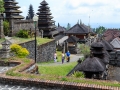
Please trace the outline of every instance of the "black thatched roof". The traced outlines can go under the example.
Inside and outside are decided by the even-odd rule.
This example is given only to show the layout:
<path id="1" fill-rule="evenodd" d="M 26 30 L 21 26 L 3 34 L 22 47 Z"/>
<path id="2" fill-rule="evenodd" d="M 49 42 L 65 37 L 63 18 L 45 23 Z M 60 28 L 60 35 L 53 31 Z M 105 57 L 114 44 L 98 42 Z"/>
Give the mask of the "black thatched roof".
<path id="1" fill-rule="evenodd" d="M 54 35 L 60 33 L 56 30 L 49 32 L 49 35 Z"/>
<path id="2" fill-rule="evenodd" d="M 44 0 L 39 4 L 44 5 L 48 5 L 48 3 Z"/>
<path id="3" fill-rule="evenodd" d="M 80 39 L 75 36 L 70 36 L 67 40 L 67 42 L 78 42 L 79 40 Z"/>
<path id="4" fill-rule="evenodd" d="M 113 51 L 114 50 L 112 46 L 109 42 L 105 40 L 101 40 L 102 44 L 103 42 L 104 48 L 108 51 Z"/>
<path id="5" fill-rule="evenodd" d="M 96 57 L 91 57 L 93 58 L 88 57 L 88 58 L 84 60 L 81 64 L 81 66 L 80 64 L 78 69 L 81 71 L 85 71 L 94 72 L 101 72 L 105 70 L 105 65 L 100 59 Z"/>
<path id="6" fill-rule="evenodd" d="M 102 42 L 93 42 L 91 45 L 92 48 L 103 48 L 104 46 Z"/>
<path id="7" fill-rule="evenodd" d="M 60 35 L 62 34 L 56 36 L 53 38 L 57 41 L 64 37 L 66 35 Z"/>
<path id="8" fill-rule="evenodd" d="M 109 53 L 105 50 L 105 53 L 104 54 L 106 55 L 110 58 L 111 57 Z"/>
<path id="9" fill-rule="evenodd" d="M 99 51 L 99 52 L 95 50 L 92 50 L 92 53 L 95 54 L 99 54 L 100 55 L 105 53 L 105 51 Z"/>
<path id="10" fill-rule="evenodd" d="M 58 32 L 62 32 L 66 31 L 66 28 L 65 28 L 61 26 L 57 27 L 56 30 L 60 31 Z"/>
<path id="11" fill-rule="evenodd" d="M 78 24 L 75 25 L 64 33 L 68 34 L 88 34 L 88 29 L 84 28 Z"/>
<path id="12" fill-rule="evenodd" d="M 106 54 L 104 54 L 104 58 L 102 59 L 101 59 L 104 64 L 108 64 L 109 62 L 109 56 Z"/>
<path id="13" fill-rule="evenodd" d="M 89 32 L 93 33 L 91 28 L 89 28 L 91 27 L 84 24 L 80 24 L 80 25 L 85 31 L 86 29 L 88 33 Z"/>

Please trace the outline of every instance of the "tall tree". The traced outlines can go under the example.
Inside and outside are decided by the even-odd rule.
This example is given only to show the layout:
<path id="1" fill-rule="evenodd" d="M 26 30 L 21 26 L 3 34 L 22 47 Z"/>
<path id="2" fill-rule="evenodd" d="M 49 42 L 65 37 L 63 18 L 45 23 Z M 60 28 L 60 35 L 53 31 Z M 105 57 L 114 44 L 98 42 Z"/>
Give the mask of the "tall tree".
<path id="1" fill-rule="evenodd" d="M 0 0 L 0 13 L 3 13 L 5 9 L 4 8 L 4 1 L 2 0 Z"/>
<path id="2" fill-rule="evenodd" d="M 29 8 L 28 15 L 26 19 L 33 19 L 34 13 L 33 7 L 30 3 Z"/>
<path id="3" fill-rule="evenodd" d="M 60 27 L 60 24 L 58 22 L 58 27 Z"/>
<path id="4" fill-rule="evenodd" d="M 103 34 L 105 31 L 106 30 L 105 27 L 101 26 L 100 25 L 97 29 L 96 27 L 96 33 L 99 34 Z"/>
<path id="5" fill-rule="evenodd" d="M 82 20 L 80 18 L 80 26 L 82 24 Z"/>
<path id="6" fill-rule="evenodd" d="M 70 23 L 67 24 L 67 28 L 65 29 L 69 30 L 71 27 L 71 26 Z"/>

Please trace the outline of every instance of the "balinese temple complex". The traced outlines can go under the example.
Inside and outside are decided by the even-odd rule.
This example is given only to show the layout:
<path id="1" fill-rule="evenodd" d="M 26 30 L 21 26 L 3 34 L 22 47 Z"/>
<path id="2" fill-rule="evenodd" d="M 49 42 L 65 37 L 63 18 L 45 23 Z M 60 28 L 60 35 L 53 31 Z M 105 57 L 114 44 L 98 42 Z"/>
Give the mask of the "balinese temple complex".
<path id="1" fill-rule="evenodd" d="M 38 27 L 39 31 L 43 30 L 43 37 L 55 38 L 53 37 L 58 34 L 58 31 L 56 30 L 55 21 L 51 19 L 53 19 L 54 18 L 50 15 L 53 13 L 51 13 L 49 8 L 51 8 L 47 5 L 49 4 L 44 0 L 40 3 L 40 4 L 37 15 L 39 16 L 38 23 Z"/>
<path id="2" fill-rule="evenodd" d="M 24 17 L 18 14 L 22 13 L 22 11 L 18 10 L 20 7 L 16 5 L 19 3 L 14 0 L 4 0 L 5 3 L 4 4 L 5 11 L 3 12 L 6 14 L 6 18 L 5 16 L 6 20 L 12 19 L 10 18 L 17 20 L 25 18 Z"/>

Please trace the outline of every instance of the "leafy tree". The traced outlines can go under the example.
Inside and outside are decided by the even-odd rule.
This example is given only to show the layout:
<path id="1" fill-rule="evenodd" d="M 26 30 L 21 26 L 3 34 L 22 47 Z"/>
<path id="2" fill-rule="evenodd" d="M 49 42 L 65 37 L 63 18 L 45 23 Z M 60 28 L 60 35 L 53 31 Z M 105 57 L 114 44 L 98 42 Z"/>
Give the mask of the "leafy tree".
<path id="1" fill-rule="evenodd" d="M 4 1 L 2 0 L 0 0 L 0 13 L 3 13 L 5 9 L 4 8 Z"/>
<path id="2" fill-rule="evenodd" d="M 69 30 L 71 27 L 71 26 L 70 23 L 67 24 L 67 28 L 65 29 Z"/>
<path id="3" fill-rule="evenodd" d="M 97 29 L 96 27 L 96 33 L 98 34 L 102 34 L 106 31 L 105 27 L 101 26 L 100 25 Z"/>
<path id="4" fill-rule="evenodd" d="M 83 24 L 81 18 L 80 20 L 80 24 Z"/>
<path id="5" fill-rule="evenodd" d="M 28 30 L 23 30 L 25 29 L 21 30 L 15 35 L 18 37 L 25 38 L 29 38 L 30 37 L 29 32 Z"/>
<path id="6" fill-rule="evenodd" d="M 3 23 L 4 30 L 4 34 L 6 37 L 9 33 L 9 30 L 10 26 L 8 21 L 5 20 Z"/>
<path id="7" fill-rule="evenodd" d="M 27 15 L 26 19 L 33 19 L 34 15 L 33 5 L 32 7 L 31 3 L 29 7 L 28 16 Z"/>

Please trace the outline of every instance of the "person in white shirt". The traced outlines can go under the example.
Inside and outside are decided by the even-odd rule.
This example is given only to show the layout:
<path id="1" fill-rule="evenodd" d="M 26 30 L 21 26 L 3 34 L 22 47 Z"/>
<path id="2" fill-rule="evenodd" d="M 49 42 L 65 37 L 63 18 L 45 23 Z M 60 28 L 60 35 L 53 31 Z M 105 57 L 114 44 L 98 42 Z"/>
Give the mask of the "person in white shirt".
<path id="1" fill-rule="evenodd" d="M 54 62 L 57 62 L 57 53 L 55 51 L 54 56 Z"/>

